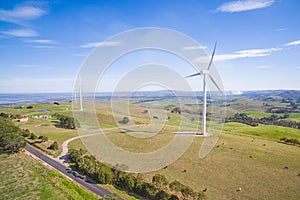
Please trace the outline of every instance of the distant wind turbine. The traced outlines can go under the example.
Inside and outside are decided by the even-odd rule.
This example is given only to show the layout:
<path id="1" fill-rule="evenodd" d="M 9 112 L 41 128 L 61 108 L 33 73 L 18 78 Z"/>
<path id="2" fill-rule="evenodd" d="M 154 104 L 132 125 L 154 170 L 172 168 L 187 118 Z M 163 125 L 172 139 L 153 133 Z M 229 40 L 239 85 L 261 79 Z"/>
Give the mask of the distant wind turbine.
<path id="1" fill-rule="evenodd" d="M 82 86 L 81 79 L 79 76 L 79 82 L 78 86 L 79 90 L 79 96 L 80 110 L 81 111 L 83 110 L 82 95 Z M 77 102 L 77 87 L 75 87 L 74 92 L 74 102 Z"/>
<path id="2" fill-rule="evenodd" d="M 206 107 L 207 103 L 206 94 L 206 77 L 208 76 L 210 79 L 214 84 L 223 96 L 223 92 L 217 84 L 215 80 L 213 78 L 209 73 L 209 71 L 212 65 L 215 52 L 217 43 L 217 41 L 214 46 L 214 49 L 208 66 L 206 70 L 202 70 L 198 73 L 197 73 L 184 77 L 187 78 L 202 75 L 203 75 L 203 100 L 202 117 L 202 135 L 206 135 Z"/>
<path id="3" fill-rule="evenodd" d="M 80 79 L 79 88 L 80 102 L 80 111 L 84 110 L 83 109 L 82 95 L 82 88 L 81 77 Z"/>

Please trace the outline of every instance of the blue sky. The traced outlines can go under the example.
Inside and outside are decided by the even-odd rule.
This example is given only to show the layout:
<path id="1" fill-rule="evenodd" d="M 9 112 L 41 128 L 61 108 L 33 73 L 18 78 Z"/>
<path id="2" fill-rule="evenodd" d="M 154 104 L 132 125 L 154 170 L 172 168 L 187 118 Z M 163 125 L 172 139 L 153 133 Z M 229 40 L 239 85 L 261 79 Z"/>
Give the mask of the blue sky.
<path id="1" fill-rule="evenodd" d="M 98 43 L 113 35 L 130 29 L 146 27 L 158 27 L 171 29 L 184 33 L 195 40 L 204 47 L 207 54 L 211 54 L 214 42 L 218 40 L 218 45 L 215 58 L 215 65 L 222 79 L 225 90 L 231 90 L 235 91 L 246 90 L 281 89 L 300 89 L 300 58 L 300 0 L 213 0 L 192 0 L 186 1 L 178 0 L 162 0 L 158 1 L 142 0 L 78 1 L 59 0 L 49 1 L 26 1 L 0 0 L 0 93 L 39 92 L 71 92 L 81 65 L 89 54 Z M 104 84 L 104 90 L 112 90 L 109 86 L 114 82 L 112 78 Z M 187 69 L 187 73 L 195 72 Z"/>

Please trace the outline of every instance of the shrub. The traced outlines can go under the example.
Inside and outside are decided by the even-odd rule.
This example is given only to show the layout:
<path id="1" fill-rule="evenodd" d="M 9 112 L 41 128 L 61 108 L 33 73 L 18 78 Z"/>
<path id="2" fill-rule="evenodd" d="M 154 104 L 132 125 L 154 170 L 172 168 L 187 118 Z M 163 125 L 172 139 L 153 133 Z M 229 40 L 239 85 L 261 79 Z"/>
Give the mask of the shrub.
<path id="1" fill-rule="evenodd" d="M 168 181 L 166 177 L 163 175 L 159 174 L 155 174 L 152 178 L 152 183 L 157 187 L 161 189 L 167 186 L 168 185 Z"/>
<path id="2" fill-rule="evenodd" d="M 34 133 L 30 133 L 30 139 L 32 140 L 36 140 L 37 138 L 37 137 Z"/>
<path id="3" fill-rule="evenodd" d="M 129 118 L 127 117 L 122 117 L 124 118 L 120 121 L 118 122 L 121 124 L 127 124 L 129 122 Z"/>
<path id="4" fill-rule="evenodd" d="M 48 137 L 44 136 L 39 136 L 38 139 L 44 142 L 48 141 Z"/>
<path id="5" fill-rule="evenodd" d="M 49 147 L 49 149 L 54 150 L 58 150 L 58 143 L 56 141 L 52 143 Z"/>

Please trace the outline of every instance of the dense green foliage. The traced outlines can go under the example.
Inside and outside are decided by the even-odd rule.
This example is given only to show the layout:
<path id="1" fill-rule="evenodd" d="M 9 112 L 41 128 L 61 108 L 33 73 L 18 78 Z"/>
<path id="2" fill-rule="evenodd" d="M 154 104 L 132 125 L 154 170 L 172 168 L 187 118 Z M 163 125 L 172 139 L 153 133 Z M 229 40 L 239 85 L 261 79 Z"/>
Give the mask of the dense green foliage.
<path id="1" fill-rule="evenodd" d="M 168 181 L 166 177 L 159 174 L 155 174 L 152 179 L 152 183 L 148 183 L 141 180 L 137 178 L 133 175 L 129 173 L 123 172 L 115 168 L 111 168 L 97 161 L 95 157 L 90 155 L 85 155 L 84 151 L 80 150 L 70 149 L 68 155 L 70 159 L 75 165 L 75 167 L 83 173 L 90 177 L 96 181 L 102 184 L 111 184 L 123 189 L 129 192 L 132 192 L 144 198 L 149 199 L 159 200 L 168 199 L 179 199 L 175 194 L 180 194 L 186 198 L 195 199 L 202 199 L 205 195 L 201 192 L 199 193 L 195 192 L 189 187 L 182 184 L 178 181 L 174 182 L 181 187 L 173 187 L 173 184 L 168 185 Z M 172 195 L 167 192 L 171 190 L 177 193 Z"/>
<path id="2" fill-rule="evenodd" d="M 300 122 L 293 121 L 289 120 L 283 120 L 289 116 L 287 115 L 279 116 L 274 114 L 268 117 L 257 118 L 253 118 L 246 115 L 248 114 L 242 113 L 238 113 L 231 117 L 228 118 L 227 117 L 226 122 L 237 122 L 245 124 L 252 126 L 258 126 L 259 124 L 272 125 L 288 127 L 299 129 L 300 129 Z"/>
<path id="3" fill-rule="evenodd" d="M 54 113 L 54 117 L 56 117 L 60 122 L 59 121 L 59 126 L 63 127 L 64 128 L 71 129 L 75 129 L 76 127 L 79 128 L 80 126 L 79 122 L 75 119 L 73 117 L 67 116 L 60 114 L 56 113 L 55 115 Z"/>
<path id="4" fill-rule="evenodd" d="M 23 136 L 22 137 L 24 131 L 22 130 L 18 127 L 13 124 L 10 119 L 6 118 L 0 117 L 0 151 L 5 152 L 11 153 L 15 153 L 19 151 L 20 149 L 25 147 L 26 143 L 26 142 Z"/>

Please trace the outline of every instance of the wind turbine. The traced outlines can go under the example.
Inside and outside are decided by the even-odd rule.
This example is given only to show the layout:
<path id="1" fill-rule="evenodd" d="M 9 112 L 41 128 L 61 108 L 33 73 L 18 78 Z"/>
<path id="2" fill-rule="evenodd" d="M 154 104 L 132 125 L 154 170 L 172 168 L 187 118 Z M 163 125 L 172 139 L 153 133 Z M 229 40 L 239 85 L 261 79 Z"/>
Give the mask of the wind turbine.
<path id="1" fill-rule="evenodd" d="M 80 111 L 84 110 L 83 109 L 82 94 L 82 86 L 81 79 L 79 76 L 79 85 L 78 83 L 79 91 L 79 97 Z M 76 93 L 77 95 L 77 90 L 75 86 L 74 93 L 74 102 L 77 102 L 77 96 Z"/>
<path id="2" fill-rule="evenodd" d="M 202 135 L 206 135 L 206 107 L 207 103 L 206 92 L 206 81 L 207 75 L 220 92 L 223 96 L 223 93 L 219 86 L 218 86 L 216 82 L 213 78 L 209 73 L 210 68 L 211 68 L 215 52 L 217 43 L 217 41 L 214 46 L 214 49 L 208 66 L 206 70 L 202 70 L 198 73 L 197 73 L 184 77 L 187 78 L 202 75 L 203 75 L 203 100 L 202 117 Z"/>

